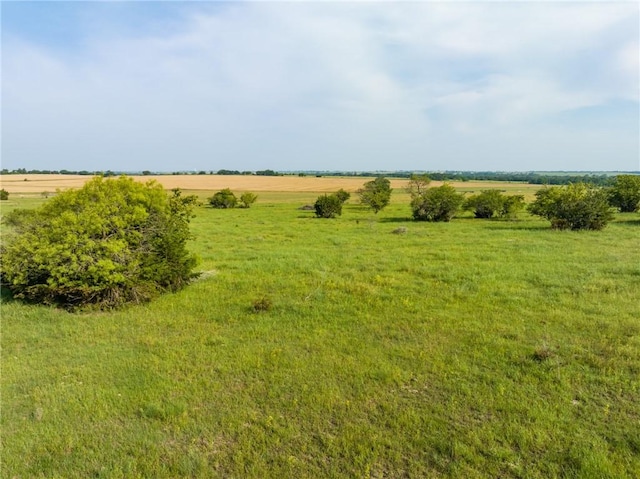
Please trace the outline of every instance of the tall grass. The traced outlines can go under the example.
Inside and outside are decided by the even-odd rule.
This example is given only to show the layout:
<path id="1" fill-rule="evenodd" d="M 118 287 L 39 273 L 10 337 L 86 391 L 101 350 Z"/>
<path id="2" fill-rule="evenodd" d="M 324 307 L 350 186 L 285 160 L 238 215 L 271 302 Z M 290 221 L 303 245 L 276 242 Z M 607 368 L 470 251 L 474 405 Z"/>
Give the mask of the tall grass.
<path id="1" fill-rule="evenodd" d="M 148 304 L 110 313 L 76 314 L 5 300 L 2 305 L 2 477 L 471 477 L 636 477 L 640 467 L 640 307 L 637 300 L 640 289 L 640 218 L 623 214 L 603 232 L 555 232 L 543 220 L 486 221 L 463 217 L 446 224 L 415 223 L 402 196 L 377 216 L 350 201 L 337 220 L 322 220 L 296 207 L 311 201 L 308 194 L 271 194 L 246 210 L 200 209 L 194 221 L 194 248 L 202 258 L 202 278 L 183 291 Z M 264 299 L 271 305 L 258 313 L 253 305 Z M 397 227 L 406 227 L 406 234 L 391 234 Z"/>

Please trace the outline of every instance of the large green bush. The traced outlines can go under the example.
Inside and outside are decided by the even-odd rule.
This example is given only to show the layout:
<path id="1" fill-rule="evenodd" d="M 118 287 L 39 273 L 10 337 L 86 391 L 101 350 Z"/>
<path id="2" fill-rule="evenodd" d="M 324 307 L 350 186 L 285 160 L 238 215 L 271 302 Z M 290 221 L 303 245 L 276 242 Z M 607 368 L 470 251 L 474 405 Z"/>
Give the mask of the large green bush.
<path id="1" fill-rule="evenodd" d="M 438 187 L 428 188 L 419 193 L 412 195 L 411 208 L 414 219 L 422 221 L 445 222 L 450 221 L 460 208 L 464 200 L 463 195 L 456 192 L 455 188 L 446 183 Z"/>
<path id="2" fill-rule="evenodd" d="M 9 196 L 9 192 L 3 188 L 4 189 L 0 189 L 0 200 L 8 200 Z"/>
<path id="3" fill-rule="evenodd" d="M 464 204 L 464 209 L 473 210 L 475 218 L 491 218 L 495 217 L 504 218 L 513 218 L 524 206 L 524 197 L 521 195 L 504 195 L 501 191 L 495 190 L 484 190 L 480 193 L 467 198 Z"/>
<path id="4" fill-rule="evenodd" d="M 640 175 L 618 175 L 609 191 L 609 200 L 611 205 L 617 208 L 622 212 L 635 212 L 640 210 Z"/>
<path id="5" fill-rule="evenodd" d="M 608 201 L 607 191 L 602 188 L 582 183 L 577 183 L 562 187 L 549 187 L 536 191 L 536 200 L 527 207 L 530 213 L 545 218 L 551 222 L 552 228 L 557 229 L 586 230 L 601 230 L 615 217 Z"/>
<path id="6" fill-rule="evenodd" d="M 99 177 L 89 181 L 82 189 L 60 192 L 37 210 L 16 210 L 6 216 L 6 222 L 10 227 L 2 244 L 0 273 L 2 286 L 10 290 L 15 297 L 37 302 L 72 308 L 93 304 L 100 308 L 114 307 L 124 303 L 145 301 L 164 291 L 174 291 L 182 287 L 195 277 L 196 258 L 186 250 L 186 242 L 190 238 L 189 223 L 196 198 L 192 196 L 182 196 L 177 188 L 170 196 L 156 182 L 138 183 L 129 178 L 105 179 Z"/>

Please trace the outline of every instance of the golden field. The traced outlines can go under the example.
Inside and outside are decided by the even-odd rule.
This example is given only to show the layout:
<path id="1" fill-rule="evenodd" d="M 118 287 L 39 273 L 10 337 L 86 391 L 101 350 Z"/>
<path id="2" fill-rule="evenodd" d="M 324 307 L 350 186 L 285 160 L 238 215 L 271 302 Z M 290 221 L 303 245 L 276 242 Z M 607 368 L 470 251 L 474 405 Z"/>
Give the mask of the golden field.
<path id="1" fill-rule="evenodd" d="M 235 191 L 268 192 L 297 192 L 322 193 L 335 192 L 341 188 L 350 192 L 356 192 L 370 178 L 360 177 L 272 176 L 256 176 L 240 175 L 236 176 L 216 175 L 159 175 L 157 176 L 133 176 L 137 181 L 146 182 L 154 179 L 168 189 L 179 188 L 192 191 L 217 191 L 226 187 Z M 50 175 L 27 174 L 23 175 L 0 175 L 0 186 L 10 193 L 28 196 L 38 196 L 46 192 L 53 193 L 58 189 L 62 190 L 80 187 L 93 176 L 83 175 Z M 461 191 L 471 191 L 492 188 L 504 189 L 512 193 L 528 195 L 539 186 L 519 183 L 472 181 L 450 183 Z M 391 185 L 396 191 L 405 189 L 408 180 L 391 178 Z M 442 182 L 433 182 L 431 186 L 438 186 Z"/>

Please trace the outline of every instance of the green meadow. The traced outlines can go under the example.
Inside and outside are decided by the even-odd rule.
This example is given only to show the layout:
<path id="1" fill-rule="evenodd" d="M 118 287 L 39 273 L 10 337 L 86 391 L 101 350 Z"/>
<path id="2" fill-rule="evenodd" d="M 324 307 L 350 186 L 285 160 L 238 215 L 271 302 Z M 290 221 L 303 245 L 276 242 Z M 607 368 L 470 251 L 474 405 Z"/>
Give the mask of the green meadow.
<path id="1" fill-rule="evenodd" d="M 640 472 L 640 214 L 621 214 L 602 232 L 552 231 L 547 222 L 522 214 L 518 221 L 479 220 L 465 214 L 449 223 L 413 223 L 406 195 L 394 194 L 392 204 L 376 216 L 359 205 L 354 194 L 337 220 L 318 219 L 297 207 L 315 201 L 314 193 L 261 193 L 251 209 L 217 210 L 202 206 L 192 222 L 192 248 L 200 257 L 201 277 L 182 291 L 145 304 L 111 312 L 72 313 L 2 298 L 1 476 L 8 478 L 497 478 L 636 478 Z M 14 200 L 8 207 L 39 204 L 40 199 Z"/>

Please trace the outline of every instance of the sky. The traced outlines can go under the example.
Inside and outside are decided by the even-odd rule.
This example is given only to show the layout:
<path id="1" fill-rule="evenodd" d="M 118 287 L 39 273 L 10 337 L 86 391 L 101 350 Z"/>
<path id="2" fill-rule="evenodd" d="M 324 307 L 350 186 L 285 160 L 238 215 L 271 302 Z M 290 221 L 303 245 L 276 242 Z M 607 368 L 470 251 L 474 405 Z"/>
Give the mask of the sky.
<path id="1" fill-rule="evenodd" d="M 216 171 L 220 169 L 298 171 L 640 171 L 640 7 L 638 2 L 511 2 L 295 1 L 289 2 L 1 1 L 2 84 L 2 168 L 107 171 Z"/>

